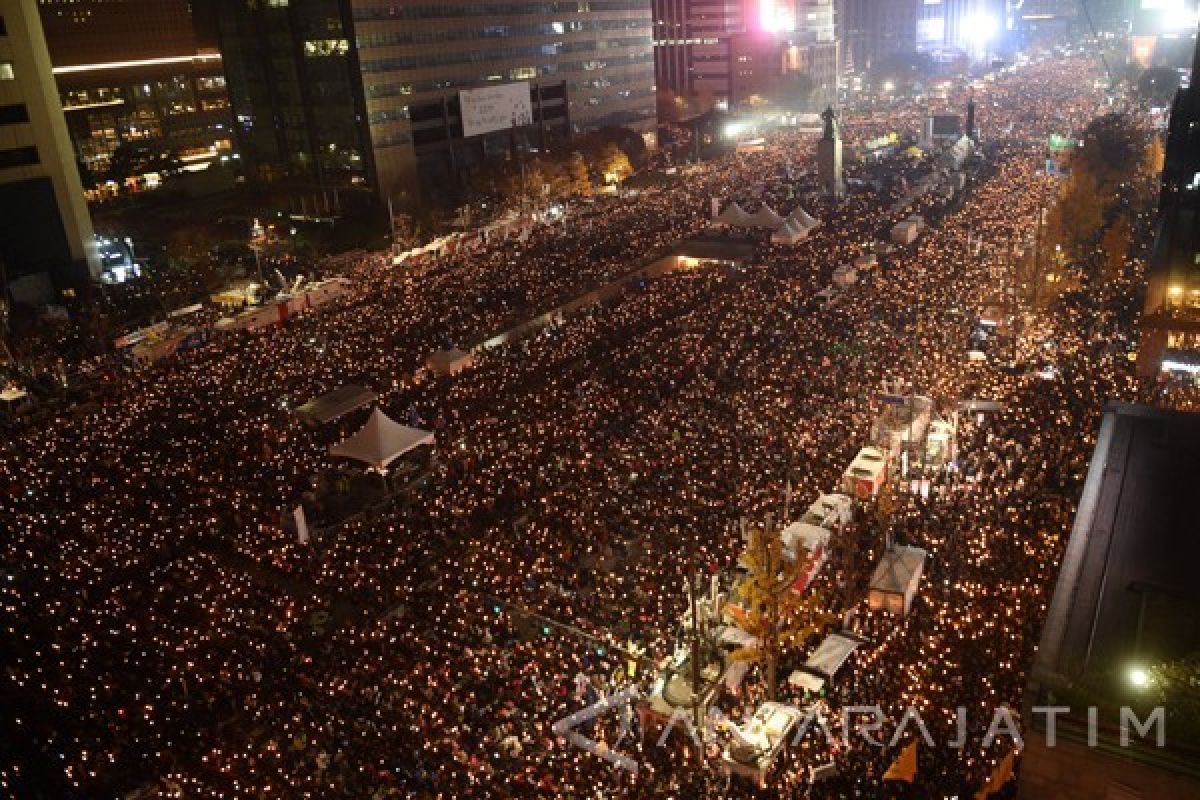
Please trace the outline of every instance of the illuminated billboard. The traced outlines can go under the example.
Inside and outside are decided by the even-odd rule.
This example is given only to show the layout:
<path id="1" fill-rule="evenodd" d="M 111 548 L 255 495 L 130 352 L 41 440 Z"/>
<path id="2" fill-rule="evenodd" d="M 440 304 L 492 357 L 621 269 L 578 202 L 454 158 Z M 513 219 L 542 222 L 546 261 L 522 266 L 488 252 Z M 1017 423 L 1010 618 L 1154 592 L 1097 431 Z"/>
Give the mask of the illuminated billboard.
<path id="1" fill-rule="evenodd" d="M 459 93 L 460 109 L 464 138 L 533 123 L 533 118 L 529 82 L 515 82 L 476 89 L 464 90 Z"/>

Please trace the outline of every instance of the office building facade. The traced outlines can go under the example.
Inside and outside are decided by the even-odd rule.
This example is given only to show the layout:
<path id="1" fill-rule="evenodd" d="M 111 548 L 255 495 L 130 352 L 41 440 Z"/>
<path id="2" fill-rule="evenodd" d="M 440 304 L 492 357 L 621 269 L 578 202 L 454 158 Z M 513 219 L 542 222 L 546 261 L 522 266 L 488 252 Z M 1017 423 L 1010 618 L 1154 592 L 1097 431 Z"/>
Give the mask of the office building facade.
<path id="1" fill-rule="evenodd" d="M 855 71 L 866 71 L 880 61 L 891 56 L 913 54 L 917 49 L 917 13 L 920 0 L 840 0 L 838 11 L 839 38 L 841 43 L 841 57 L 846 68 Z"/>
<path id="2" fill-rule="evenodd" d="M 100 272 L 93 231 L 51 69 L 51 64 L 35 0 L 0 0 L 0 209 L 0 251 L 6 287 L 11 299 L 35 304 L 50 301 L 54 295 L 75 290 Z"/>
<path id="3" fill-rule="evenodd" d="M 239 0 L 217 0 L 219 37 L 242 156 L 261 177 L 318 187 L 364 187 L 385 200 L 409 201 L 461 180 L 483 161 L 517 147 L 536 149 L 559 147 L 574 135 L 617 124 L 648 133 L 654 128 L 654 74 L 650 0 L 536 3 L 522 1 L 401 4 L 386 0 L 269 0 L 251 6 Z M 529 92 L 529 118 L 513 119 L 502 129 L 478 133 L 462 113 L 460 92 L 523 83 Z"/>
<path id="4" fill-rule="evenodd" d="M 788 72 L 805 72 L 812 78 L 822 102 L 836 92 L 838 43 L 836 38 L 834 0 L 794 0 L 766 3 L 755 0 L 655 0 L 655 49 L 656 77 L 661 100 L 698 113 L 713 107 L 732 110 L 769 93 Z"/>
<path id="5" fill-rule="evenodd" d="M 1200 88 L 1193 79 L 1188 88 L 1179 90 L 1171 109 L 1155 237 L 1147 275 L 1148 285 L 1142 317 L 1139 359 L 1139 374 L 1153 376 L 1163 369 L 1200 375 Z M 1192 75 L 1200 74 L 1200 42 L 1194 45 Z"/>
<path id="6" fill-rule="evenodd" d="M 97 195 L 127 188 L 151 188 L 155 182 L 148 163 L 150 154 L 170 153 L 190 163 L 211 161 L 231 147 L 231 121 L 220 55 L 213 49 L 202 49 L 197 42 L 188 0 L 37 0 L 61 101 L 77 157 L 85 175 L 95 182 Z"/>

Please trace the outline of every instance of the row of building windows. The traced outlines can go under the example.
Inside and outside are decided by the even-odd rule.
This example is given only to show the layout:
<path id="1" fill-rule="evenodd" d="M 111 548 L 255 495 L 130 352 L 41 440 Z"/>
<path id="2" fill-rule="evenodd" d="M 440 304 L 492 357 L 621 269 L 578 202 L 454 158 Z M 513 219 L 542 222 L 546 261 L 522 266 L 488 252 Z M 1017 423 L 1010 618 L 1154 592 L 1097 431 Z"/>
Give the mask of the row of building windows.
<path id="1" fill-rule="evenodd" d="M 40 160 L 36 146 L 29 146 L 12 149 L 0 150 L 0 169 L 5 169 L 38 164 Z"/>
<path id="2" fill-rule="evenodd" d="M 28 112 L 25 104 L 21 103 L 0 106 L 0 125 L 17 124 L 29 122 Z"/>
<path id="3" fill-rule="evenodd" d="M 603 61 L 580 61 L 515 68 L 509 71 L 509 80 L 524 80 L 544 76 L 588 72 L 633 65 L 652 65 L 652 54 L 641 54 L 609 58 Z M 380 84 L 369 84 L 365 86 L 365 96 L 371 99 L 394 96 L 405 96 L 418 93 L 474 87 L 481 83 L 501 81 L 505 77 L 498 75 L 488 76 L 465 76 L 434 80 Z"/>
<path id="4" fill-rule="evenodd" d="M 633 83 L 646 84 L 648 75 L 644 72 L 636 72 L 628 74 L 611 76 L 607 78 L 568 83 L 572 92 L 589 92 Z M 410 107 L 405 105 L 396 107 L 371 111 L 368 116 L 369 123 L 373 125 L 410 120 Z M 654 95 L 654 88 L 640 89 L 632 89 L 624 88 L 605 94 L 588 97 L 584 102 L 588 105 L 597 106 L 608 98 L 616 97 L 624 99 Z"/>
<path id="5" fill-rule="evenodd" d="M 406 56 L 362 61 L 362 70 L 364 74 L 418 69 L 422 68 L 486 62 L 528 57 L 555 57 L 562 54 L 589 52 L 611 48 L 648 46 L 651 42 L 645 36 L 607 40 L 590 40 L 575 42 L 560 42 L 538 45 L 424 54 L 417 56 Z"/>
<path id="6" fill-rule="evenodd" d="M 614 11 L 648 11 L 648 4 L 643 0 L 580 0 L 576 2 L 492 2 L 418 5 L 354 8 L 355 21 L 367 21 L 383 19 L 422 19 L 529 14 L 586 13 Z"/>
<path id="7" fill-rule="evenodd" d="M 619 31 L 630 31 L 648 28 L 648 22 L 639 20 L 587 20 L 583 21 L 553 22 L 518 25 L 490 25 L 480 28 L 403 31 L 360 35 L 357 40 L 359 49 L 399 45 L 424 44 L 481 39 L 488 39 L 533 36 L 549 36 L 580 32 Z"/>

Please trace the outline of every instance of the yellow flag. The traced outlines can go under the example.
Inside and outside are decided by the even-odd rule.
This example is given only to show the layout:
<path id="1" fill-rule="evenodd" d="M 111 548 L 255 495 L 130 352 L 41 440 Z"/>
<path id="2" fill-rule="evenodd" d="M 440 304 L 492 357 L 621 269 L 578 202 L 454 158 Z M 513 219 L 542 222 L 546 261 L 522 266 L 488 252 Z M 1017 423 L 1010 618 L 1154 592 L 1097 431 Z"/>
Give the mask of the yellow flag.
<path id="1" fill-rule="evenodd" d="M 917 750 L 918 740 L 914 739 L 900 754 L 895 760 L 884 775 L 882 780 L 897 780 L 912 783 L 917 773 Z"/>
<path id="2" fill-rule="evenodd" d="M 992 795 L 1002 790 L 1007 782 L 1013 775 L 1016 751 L 1011 749 L 1006 756 L 994 770 L 987 783 L 975 794 L 975 800 L 985 800 Z"/>

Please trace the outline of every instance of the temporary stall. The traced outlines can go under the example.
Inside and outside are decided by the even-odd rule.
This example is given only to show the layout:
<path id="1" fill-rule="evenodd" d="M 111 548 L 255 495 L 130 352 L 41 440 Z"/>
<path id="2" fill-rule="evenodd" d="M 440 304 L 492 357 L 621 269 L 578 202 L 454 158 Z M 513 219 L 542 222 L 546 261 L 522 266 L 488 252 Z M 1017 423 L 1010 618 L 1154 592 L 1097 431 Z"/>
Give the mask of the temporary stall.
<path id="1" fill-rule="evenodd" d="M 299 295 L 303 297 L 303 305 L 310 308 L 321 305 L 348 292 L 351 285 L 349 280 L 341 277 L 335 277 L 330 279 L 311 284 Z"/>
<path id="2" fill-rule="evenodd" d="M 835 287 L 844 289 L 856 283 L 858 278 L 856 268 L 851 264 L 844 264 L 837 267 L 834 271 L 832 277 L 832 282 Z"/>
<path id="3" fill-rule="evenodd" d="M 941 420 L 935 420 L 930 424 L 926 438 L 926 463 L 934 467 L 940 467 L 954 460 L 957 454 L 956 445 L 956 430 L 953 423 Z"/>
<path id="4" fill-rule="evenodd" d="M 872 426 L 872 441 L 887 452 L 893 457 L 897 456 L 909 441 L 916 442 L 923 440 L 932 416 L 933 402 L 928 396 L 914 395 L 899 397 L 900 405 L 887 405 Z"/>
<path id="5" fill-rule="evenodd" d="M 828 286 L 814 294 L 814 300 L 819 306 L 824 308 L 833 305 L 838 293 L 836 289 L 832 286 Z"/>
<path id="6" fill-rule="evenodd" d="M 745 227 L 752 224 L 752 216 L 745 211 L 737 202 L 733 202 L 715 218 L 714 222 L 718 224 L 733 227 Z"/>
<path id="7" fill-rule="evenodd" d="M 432 371 L 440 375 L 454 375 L 472 366 L 474 362 L 474 355 L 458 348 L 449 348 L 433 352 L 426 360 L 426 366 Z"/>
<path id="8" fill-rule="evenodd" d="M 795 244 L 805 239 L 808 234 L 808 230 L 804 228 L 795 226 L 790 219 L 772 234 L 771 239 L 772 243 L 781 244 Z"/>
<path id="9" fill-rule="evenodd" d="M 264 288 L 259 284 L 251 282 L 240 286 L 228 288 L 210 296 L 212 302 L 223 307 L 232 308 L 242 307 L 256 302 L 258 293 Z"/>
<path id="10" fill-rule="evenodd" d="M 809 508 L 801 520 L 806 523 L 829 529 L 833 529 L 849 523 L 853 518 L 853 500 L 845 494 L 831 493 L 833 494 L 822 494 Z"/>
<path id="11" fill-rule="evenodd" d="M 888 459 L 885 453 L 876 447 L 863 447 L 843 474 L 842 481 L 842 490 L 860 499 L 872 497 L 878 492 L 886 480 L 888 472 Z"/>
<path id="12" fill-rule="evenodd" d="M 820 226 L 820 221 L 809 214 L 801 207 L 796 207 L 788 219 L 809 230 Z"/>
<path id="13" fill-rule="evenodd" d="M 364 386 L 351 384 L 342 386 L 311 400 L 296 408 L 294 413 L 303 419 L 320 424 L 329 422 L 355 410 L 375 403 L 379 397 L 376 393 Z"/>
<path id="14" fill-rule="evenodd" d="M 942 162 L 948 169 L 958 170 L 962 167 L 966 160 L 971 154 L 973 144 L 971 139 L 965 135 L 960 137 L 942 153 Z"/>
<path id="15" fill-rule="evenodd" d="M 912 220 L 906 219 L 897 223 L 891 228 L 890 235 L 891 241 L 897 244 L 904 245 L 910 244 L 915 241 L 920 231 L 919 225 Z"/>
<path id="16" fill-rule="evenodd" d="M 784 219 L 769 206 L 764 203 L 750 218 L 750 225 L 769 230 L 776 230 L 783 225 Z"/>
<path id="17" fill-rule="evenodd" d="M 196 303 L 173 310 L 168 313 L 168 317 L 173 319 L 192 315 L 203 310 L 204 306 L 200 303 Z"/>
<path id="18" fill-rule="evenodd" d="M 873 253 L 868 253 L 859 256 L 853 260 L 853 265 L 857 271 L 867 271 L 872 269 L 877 266 L 878 262 L 877 256 Z"/>
<path id="19" fill-rule="evenodd" d="M 826 528 L 804 522 L 796 522 L 785 528 L 780 534 L 786 557 L 793 562 L 800 560 L 801 564 L 793 588 L 797 593 L 805 591 L 819 572 L 828 557 L 828 544 L 832 533 Z"/>
<path id="20" fill-rule="evenodd" d="M 919 586 L 927 553 L 922 548 L 897 546 L 885 552 L 871 579 L 868 596 L 869 607 L 873 610 L 885 610 L 901 616 L 908 614 Z"/>
<path id="21" fill-rule="evenodd" d="M 839 633 L 828 635 L 807 660 L 802 669 L 793 671 L 788 679 L 788 684 L 814 692 L 819 691 L 827 681 L 833 678 L 860 644 L 858 639 Z"/>
<path id="22" fill-rule="evenodd" d="M 804 712 L 793 706 L 775 702 L 767 702 L 760 706 L 746 725 L 730 725 L 730 732 L 734 741 L 723 750 L 722 765 L 727 772 L 747 777 L 764 789 L 768 774 L 804 716 Z"/>
<path id="23" fill-rule="evenodd" d="M 433 432 L 401 425 L 376 408 L 364 426 L 355 434 L 338 444 L 331 446 L 330 451 L 331 456 L 350 458 L 364 463 L 380 471 L 384 470 L 390 463 L 420 446 L 433 444 L 435 440 Z"/>

